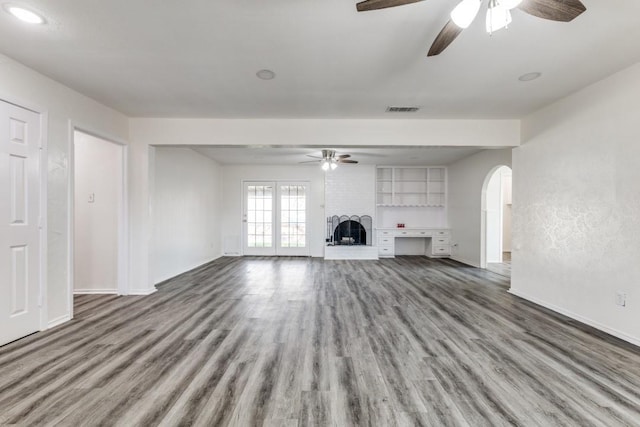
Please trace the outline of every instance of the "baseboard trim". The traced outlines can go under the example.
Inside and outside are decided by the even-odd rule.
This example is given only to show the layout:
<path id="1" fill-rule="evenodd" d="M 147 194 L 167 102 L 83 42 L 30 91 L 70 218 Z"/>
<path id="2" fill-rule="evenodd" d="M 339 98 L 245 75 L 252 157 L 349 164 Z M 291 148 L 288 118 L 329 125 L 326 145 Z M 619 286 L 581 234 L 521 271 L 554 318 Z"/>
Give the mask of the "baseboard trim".
<path id="1" fill-rule="evenodd" d="M 471 267 L 480 268 L 479 264 L 474 263 L 470 261 L 454 256 L 449 256 L 450 259 L 461 263 L 464 264 L 471 266 Z"/>
<path id="2" fill-rule="evenodd" d="M 529 295 L 514 289 L 510 289 L 508 292 L 513 295 L 531 302 L 558 313 L 592 327 L 636 346 L 640 346 L 640 339 L 632 336 L 625 333 L 609 327 L 598 322 L 572 312 Z"/>
<path id="3" fill-rule="evenodd" d="M 150 295 L 156 292 L 157 292 L 157 290 L 154 285 L 154 287 L 153 288 L 141 289 L 131 289 L 128 294 L 129 295 L 134 295 L 143 296 Z"/>
<path id="4" fill-rule="evenodd" d="M 47 329 L 49 329 L 58 326 L 71 320 L 71 317 L 68 313 L 57 318 L 48 321 L 47 325 Z"/>
<path id="5" fill-rule="evenodd" d="M 76 294 L 116 294 L 117 296 L 118 292 L 117 289 L 74 289 L 73 293 Z"/>

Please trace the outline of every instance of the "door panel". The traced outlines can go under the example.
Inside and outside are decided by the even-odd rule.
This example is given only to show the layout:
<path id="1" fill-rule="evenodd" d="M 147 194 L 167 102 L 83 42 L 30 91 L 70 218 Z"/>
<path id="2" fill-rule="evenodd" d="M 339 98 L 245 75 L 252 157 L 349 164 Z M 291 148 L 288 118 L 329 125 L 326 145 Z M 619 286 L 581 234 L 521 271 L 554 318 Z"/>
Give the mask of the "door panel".
<path id="1" fill-rule="evenodd" d="M 264 181 L 266 182 L 244 182 L 244 212 L 243 217 L 244 255 L 270 255 L 309 256 L 307 221 L 306 209 L 307 205 L 308 183 Z"/>
<path id="2" fill-rule="evenodd" d="M 307 200 L 307 183 L 278 183 L 279 217 L 279 235 L 277 251 L 278 255 L 305 256 L 309 256 L 309 251 L 307 240 L 306 208 Z"/>
<path id="3" fill-rule="evenodd" d="M 245 212 L 244 215 L 244 255 L 275 255 L 274 222 L 274 210 L 275 184 L 272 182 L 245 182 L 244 187 Z"/>
<path id="4" fill-rule="evenodd" d="M 0 101 L 0 240 L 1 244 L 0 269 L 0 345 L 25 336 L 40 329 L 40 308 L 38 305 L 40 268 L 39 249 L 39 231 L 38 218 L 40 214 L 39 197 L 39 171 L 40 119 L 38 114 L 4 102 Z"/>

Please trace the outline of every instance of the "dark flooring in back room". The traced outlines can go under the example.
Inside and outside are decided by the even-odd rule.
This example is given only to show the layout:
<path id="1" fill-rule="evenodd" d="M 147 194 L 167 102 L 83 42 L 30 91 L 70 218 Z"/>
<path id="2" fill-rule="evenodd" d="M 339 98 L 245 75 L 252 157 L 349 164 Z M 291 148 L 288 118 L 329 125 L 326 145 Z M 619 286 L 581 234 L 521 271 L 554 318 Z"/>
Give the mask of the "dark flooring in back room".
<path id="1" fill-rule="evenodd" d="M 376 261 L 328 261 L 312 258 L 245 257 L 220 259 L 162 284 L 153 296 L 78 296 L 75 300 L 75 319 L 65 325 L 31 336 L 0 348 L 0 424 L 41 425 L 159 425 L 248 426 L 457 425 L 470 426 L 533 425 L 603 426 L 640 425 L 640 349 L 508 294 L 508 278 L 451 261 L 408 256 Z"/>

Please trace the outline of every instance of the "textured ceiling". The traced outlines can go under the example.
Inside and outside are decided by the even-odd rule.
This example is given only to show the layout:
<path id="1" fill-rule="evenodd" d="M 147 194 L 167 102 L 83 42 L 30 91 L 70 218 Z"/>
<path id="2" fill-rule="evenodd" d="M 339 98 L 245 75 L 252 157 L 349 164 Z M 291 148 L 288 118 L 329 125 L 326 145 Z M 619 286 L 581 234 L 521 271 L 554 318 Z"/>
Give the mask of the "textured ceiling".
<path id="1" fill-rule="evenodd" d="M 387 105 L 418 105 L 422 111 L 401 117 L 423 118 L 518 118 L 640 60 L 640 0 L 583 0 L 589 10 L 571 23 L 550 22 L 515 11 L 511 28 L 488 36 L 481 16 L 441 56 L 429 58 L 425 54 L 458 0 L 430 0 L 385 10 L 357 13 L 354 0 L 270 0 L 191 0 L 186 2 L 141 0 L 19 0 L 46 15 L 48 26 L 32 27 L 17 21 L 5 12 L 0 12 L 0 52 L 13 58 L 93 98 L 132 116 L 161 117 L 284 117 L 289 118 L 312 117 L 366 118 L 397 117 L 384 112 Z M 278 76 L 269 82 L 256 79 L 255 72 L 265 68 L 274 70 Z M 542 71 L 543 77 L 530 83 L 518 82 L 518 76 L 531 71 Z"/>

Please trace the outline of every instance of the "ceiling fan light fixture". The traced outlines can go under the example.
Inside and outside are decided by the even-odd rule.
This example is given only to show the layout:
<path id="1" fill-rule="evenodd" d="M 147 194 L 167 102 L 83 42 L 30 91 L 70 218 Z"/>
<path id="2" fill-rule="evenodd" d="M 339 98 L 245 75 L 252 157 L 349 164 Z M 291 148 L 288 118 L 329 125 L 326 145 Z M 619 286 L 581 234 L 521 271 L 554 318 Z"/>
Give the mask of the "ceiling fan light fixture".
<path id="1" fill-rule="evenodd" d="M 336 160 L 334 159 L 332 159 L 330 163 L 330 168 L 331 170 L 335 170 L 338 166 L 338 164 Z"/>
<path id="2" fill-rule="evenodd" d="M 499 0 L 490 0 L 488 9 L 486 17 L 486 31 L 490 34 L 503 28 L 507 28 L 510 23 L 512 22 L 512 18 L 509 9 L 505 8 Z"/>
<path id="3" fill-rule="evenodd" d="M 450 15 L 452 21 L 459 27 L 464 29 L 468 28 L 478 14 L 481 4 L 481 0 L 462 0 L 453 10 Z"/>
<path id="4" fill-rule="evenodd" d="M 323 171 L 327 171 L 329 170 L 331 166 L 329 161 L 327 159 L 323 159 L 321 162 L 321 168 Z"/>
<path id="5" fill-rule="evenodd" d="M 10 4 L 5 4 L 4 6 L 5 10 L 16 18 L 24 22 L 37 25 L 43 24 L 47 21 L 40 15 L 31 10 L 21 7 Z"/>

